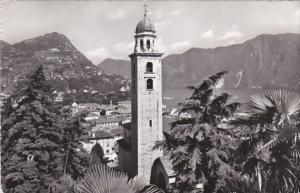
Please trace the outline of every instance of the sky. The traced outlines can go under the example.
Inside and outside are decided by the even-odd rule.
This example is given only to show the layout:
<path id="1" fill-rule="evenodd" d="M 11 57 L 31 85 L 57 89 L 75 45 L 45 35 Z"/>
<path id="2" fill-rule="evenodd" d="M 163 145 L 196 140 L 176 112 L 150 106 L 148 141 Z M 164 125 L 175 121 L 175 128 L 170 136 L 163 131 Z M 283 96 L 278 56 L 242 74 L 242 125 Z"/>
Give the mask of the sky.
<path id="1" fill-rule="evenodd" d="M 95 64 L 99 64 L 104 58 L 127 59 L 133 50 L 134 33 L 137 22 L 143 18 L 144 9 L 143 1 L 2 1 L 0 38 L 9 43 L 15 43 L 27 39 L 36 37 L 47 33 L 54 32 L 62 33 L 70 39 L 74 46 L 89 58 Z M 261 34 L 300 33 L 300 1 L 187 1 L 148 1 L 148 7 L 150 19 L 155 25 L 158 37 L 157 42 L 160 50 L 166 54 L 181 53 L 193 47 L 206 48 L 211 48 L 244 42 Z"/>

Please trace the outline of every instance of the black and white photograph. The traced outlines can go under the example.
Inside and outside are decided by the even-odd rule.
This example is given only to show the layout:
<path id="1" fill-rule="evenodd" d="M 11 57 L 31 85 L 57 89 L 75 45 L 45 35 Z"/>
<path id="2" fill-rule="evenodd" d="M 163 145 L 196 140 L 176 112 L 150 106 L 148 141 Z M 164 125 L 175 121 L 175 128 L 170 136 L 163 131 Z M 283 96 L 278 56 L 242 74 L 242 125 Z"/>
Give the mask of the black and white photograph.
<path id="1" fill-rule="evenodd" d="M 1 178 L 0 193 L 300 193 L 300 1 L 277 1 L 153 0 L 3 0 L 0 4 L 0 44 Z"/>

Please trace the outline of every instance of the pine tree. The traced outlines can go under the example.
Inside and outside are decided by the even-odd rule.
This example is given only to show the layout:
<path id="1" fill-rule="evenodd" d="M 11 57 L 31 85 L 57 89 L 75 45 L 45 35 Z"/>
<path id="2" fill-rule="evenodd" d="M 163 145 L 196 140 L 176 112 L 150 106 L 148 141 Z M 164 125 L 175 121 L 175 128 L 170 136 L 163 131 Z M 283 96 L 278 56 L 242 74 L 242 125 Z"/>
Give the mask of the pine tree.
<path id="1" fill-rule="evenodd" d="M 2 112 L 1 147 L 2 183 L 4 192 L 9 193 L 26 193 L 24 192 L 40 193 L 47 192 L 48 187 L 51 182 L 59 177 L 63 174 L 66 157 L 68 150 L 65 144 L 66 137 L 74 139 L 75 134 L 71 137 L 67 131 L 67 128 L 78 129 L 78 122 L 71 122 L 67 127 L 64 123 L 69 120 L 59 116 L 57 109 L 53 107 L 52 101 L 51 88 L 44 75 L 42 66 L 40 66 L 29 79 L 24 88 L 17 91 L 7 99 Z M 78 170 L 69 170 L 77 175 L 84 169 L 80 168 Z M 74 133 L 79 133 L 76 129 Z M 79 168 L 75 166 L 71 168 Z"/>
<path id="2" fill-rule="evenodd" d="M 189 113 L 183 118 L 179 118 L 172 123 L 170 132 L 165 133 L 166 139 L 164 142 L 156 144 L 162 146 L 170 155 L 174 170 L 177 176 L 177 180 L 170 189 L 174 192 L 189 192 L 195 189 L 197 184 L 204 183 L 204 192 L 208 193 L 225 191 L 226 181 L 230 178 L 236 177 L 237 173 L 233 170 L 231 159 L 232 154 L 235 147 L 235 141 L 230 130 L 221 127 L 222 119 L 230 118 L 239 105 L 239 103 L 234 103 L 228 104 L 228 100 L 231 96 L 227 93 L 220 93 L 216 92 L 216 86 L 219 81 L 226 72 L 220 72 L 210 77 L 198 86 L 188 86 L 194 91 L 191 97 L 181 104 L 181 113 Z"/>

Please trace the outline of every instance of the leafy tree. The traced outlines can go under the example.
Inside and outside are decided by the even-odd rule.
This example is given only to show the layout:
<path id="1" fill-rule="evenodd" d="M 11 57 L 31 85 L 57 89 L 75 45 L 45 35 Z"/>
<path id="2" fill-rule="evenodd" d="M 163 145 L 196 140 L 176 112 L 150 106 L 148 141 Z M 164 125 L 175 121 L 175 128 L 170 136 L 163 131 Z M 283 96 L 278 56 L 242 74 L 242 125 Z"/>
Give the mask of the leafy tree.
<path id="1" fill-rule="evenodd" d="M 259 189 L 263 192 L 276 192 L 281 193 L 296 192 L 300 191 L 299 185 L 300 177 L 299 173 L 300 165 L 297 160 L 300 156 L 299 140 L 300 127 L 299 123 L 300 103 L 300 95 L 292 91 L 280 89 L 270 91 L 264 94 L 255 95 L 247 106 L 244 111 L 243 116 L 239 116 L 230 122 L 236 129 L 236 133 L 239 138 L 243 139 L 237 150 L 237 162 L 243 166 L 243 173 L 258 181 Z"/>
<path id="2" fill-rule="evenodd" d="M 259 191 L 257 187 L 257 183 L 246 178 L 241 178 L 241 177 L 240 173 L 236 173 L 236 175 L 229 177 L 231 178 L 227 178 L 223 181 L 225 182 L 223 186 L 218 190 L 217 189 L 217 193 L 259 193 Z"/>
<path id="3" fill-rule="evenodd" d="M 69 175 L 67 174 L 65 174 L 59 178 L 51 183 L 48 190 L 48 193 L 75 193 L 77 189 L 77 184 L 75 180 Z"/>
<path id="4" fill-rule="evenodd" d="M 239 105 L 239 103 L 235 103 L 227 104 L 230 97 L 229 93 L 218 93 L 215 88 L 219 81 L 226 72 L 220 72 L 210 77 L 198 86 L 190 86 L 189 88 L 193 90 L 193 95 L 181 104 L 181 113 L 188 113 L 184 118 L 180 118 L 173 122 L 171 126 L 171 130 L 165 134 L 166 140 L 156 146 L 162 146 L 170 155 L 174 170 L 177 176 L 177 180 L 173 187 L 173 192 L 188 192 L 195 189 L 196 185 L 200 183 L 204 183 L 204 192 L 209 193 L 222 191 L 226 185 L 227 179 L 232 179 L 237 174 L 233 169 L 231 163 L 232 157 L 232 153 L 235 148 L 236 143 L 231 132 L 222 126 L 222 120 L 230 118 Z"/>
<path id="5" fill-rule="evenodd" d="M 67 170 L 74 176 L 79 176 L 83 173 L 82 162 L 84 158 L 79 161 L 76 159 L 80 156 L 72 156 L 82 153 L 77 146 L 71 143 L 70 148 L 66 148 L 66 138 L 74 138 L 80 136 L 78 122 L 60 116 L 58 110 L 52 105 L 52 90 L 45 78 L 41 65 L 31 76 L 23 89 L 20 89 L 7 100 L 2 111 L 3 118 L 1 124 L 2 127 L 1 132 L 1 150 L 2 179 L 3 191 L 8 193 L 13 192 L 13 193 L 38 192 L 40 193 L 47 192 L 48 186 L 53 180 L 58 178 L 63 174 L 65 165 L 73 169 Z M 72 163 L 66 162 L 68 153 L 66 152 L 71 152 L 70 160 L 72 157 Z M 68 135 L 73 128 L 72 135 Z"/>

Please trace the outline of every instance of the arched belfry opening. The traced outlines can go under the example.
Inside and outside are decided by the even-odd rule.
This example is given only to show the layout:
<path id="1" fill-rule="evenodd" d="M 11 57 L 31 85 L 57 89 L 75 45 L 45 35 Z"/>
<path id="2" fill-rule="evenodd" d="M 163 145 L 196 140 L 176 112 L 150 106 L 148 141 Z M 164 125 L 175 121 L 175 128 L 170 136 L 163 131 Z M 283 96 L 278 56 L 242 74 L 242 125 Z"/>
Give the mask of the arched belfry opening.
<path id="1" fill-rule="evenodd" d="M 153 63 L 152 62 L 148 62 L 146 66 L 146 72 L 148 73 L 152 73 L 153 71 Z"/>
<path id="2" fill-rule="evenodd" d="M 147 40 L 147 49 L 150 50 L 151 46 L 150 40 Z"/>
<path id="3" fill-rule="evenodd" d="M 143 52 L 144 50 L 144 42 L 141 38 L 140 43 L 140 48 Z"/>

